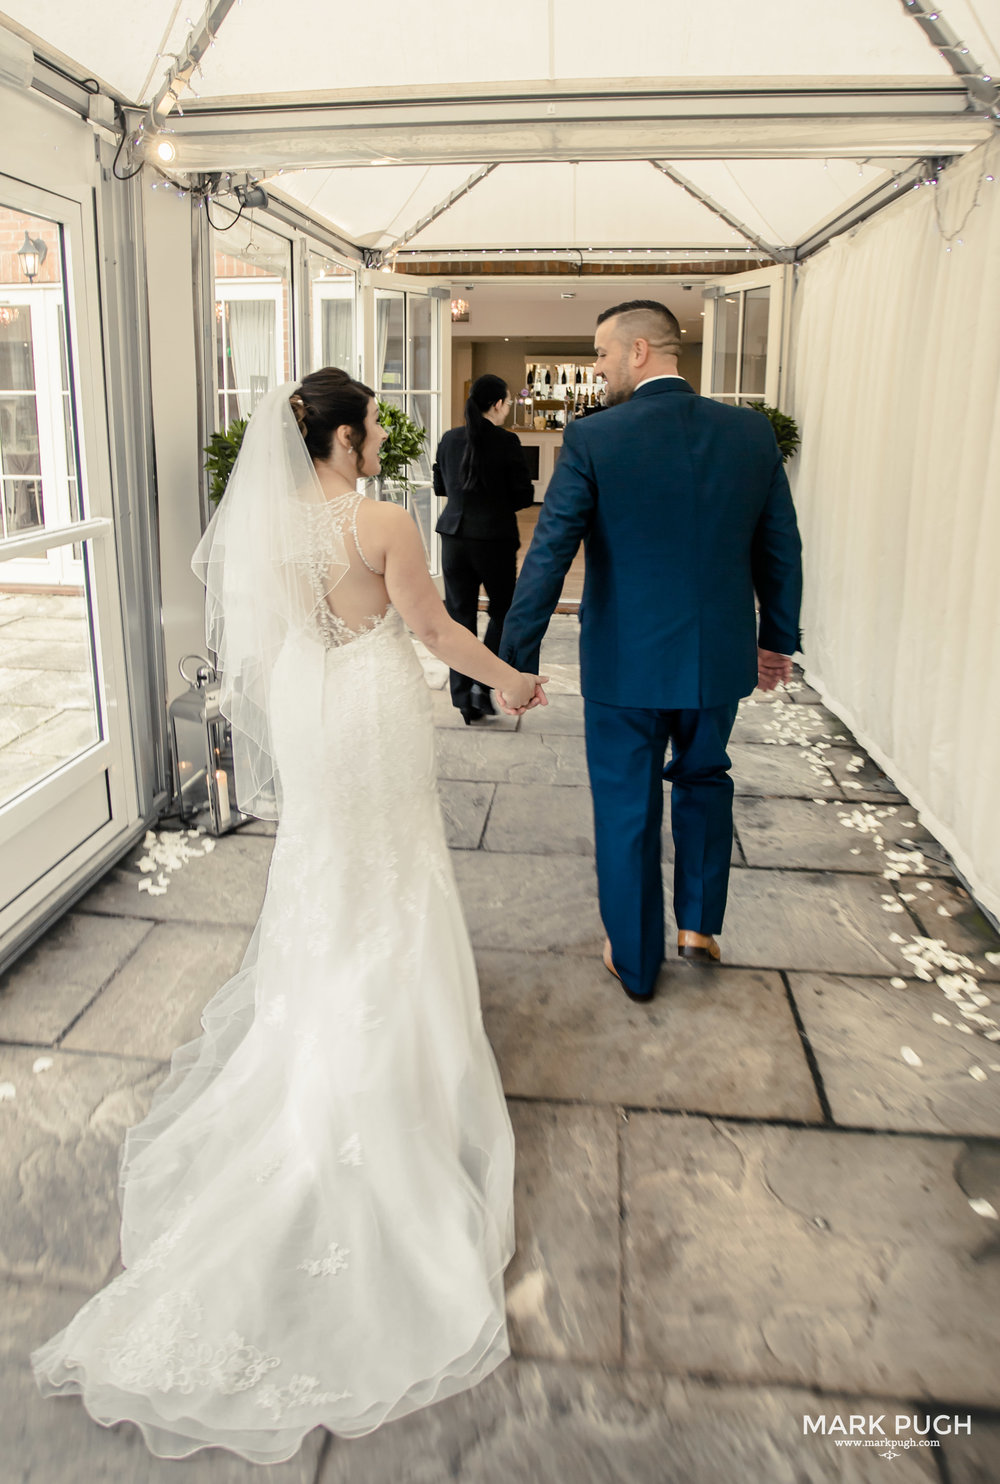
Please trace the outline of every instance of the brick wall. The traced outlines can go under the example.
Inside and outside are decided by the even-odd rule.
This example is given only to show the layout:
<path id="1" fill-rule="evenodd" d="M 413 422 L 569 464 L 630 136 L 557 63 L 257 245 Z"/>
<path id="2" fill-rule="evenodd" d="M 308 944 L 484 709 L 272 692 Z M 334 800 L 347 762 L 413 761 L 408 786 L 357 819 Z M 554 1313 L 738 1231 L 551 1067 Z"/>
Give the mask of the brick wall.
<path id="1" fill-rule="evenodd" d="M 17 256 L 17 251 L 23 243 L 26 231 L 31 238 L 44 241 L 48 250 L 47 256 L 34 282 L 38 284 L 52 284 L 61 282 L 60 228 L 56 224 L 0 207 L 0 286 L 25 287 L 28 283 L 23 270 L 22 262 Z"/>

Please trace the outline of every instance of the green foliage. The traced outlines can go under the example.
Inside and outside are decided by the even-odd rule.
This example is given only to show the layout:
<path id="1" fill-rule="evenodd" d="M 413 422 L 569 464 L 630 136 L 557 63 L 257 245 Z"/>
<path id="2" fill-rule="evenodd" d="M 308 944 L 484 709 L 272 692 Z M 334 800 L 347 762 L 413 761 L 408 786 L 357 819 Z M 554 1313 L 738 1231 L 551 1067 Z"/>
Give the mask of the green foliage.
<path id="1" fill-rule="evenodd" d="M 237 418 L 225 430 L 212 433 L 209 445 L 205 449 L 205 468 L 211 479 L 209 499 L 216 504 L 221 500 L 234 465 L 247 427 L 247 419 Z"/>
<path id="2" fill-rule="evenodd" d="M 783 462 L 787 462 L 796 452 L 801 442 L 797 424 L 794 419 L 780 412 L 777 408 L 766 405 L 763 401 L 753 401 L 745 404 L 766 416 L 771 423 Z"/>
<path id="3" fill-rule="evenodd" d="M 420 455 L 428 436 L 427 430 L 416 424 L 404 411 L 394 404 L 378 400 L 378 420 L 388 435 L 382 445 L 380 454 L 382 478 L 406 490 L 413 488 L 408 472 L 409 463 Z"/>

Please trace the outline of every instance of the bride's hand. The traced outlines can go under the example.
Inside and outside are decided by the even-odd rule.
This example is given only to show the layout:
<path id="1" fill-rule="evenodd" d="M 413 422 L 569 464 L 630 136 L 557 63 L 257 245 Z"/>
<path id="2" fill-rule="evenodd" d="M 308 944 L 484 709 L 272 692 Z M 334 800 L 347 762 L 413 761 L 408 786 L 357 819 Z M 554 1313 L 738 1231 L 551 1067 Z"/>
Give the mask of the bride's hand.
<path id="1" fill-rule="evenodd" d="M 508 715 L 519 716 L 535 706 L 549 704 L 542 687 L 550 677 L 520 673 L 516 682 L 496 692 L 501 708 Z"/>

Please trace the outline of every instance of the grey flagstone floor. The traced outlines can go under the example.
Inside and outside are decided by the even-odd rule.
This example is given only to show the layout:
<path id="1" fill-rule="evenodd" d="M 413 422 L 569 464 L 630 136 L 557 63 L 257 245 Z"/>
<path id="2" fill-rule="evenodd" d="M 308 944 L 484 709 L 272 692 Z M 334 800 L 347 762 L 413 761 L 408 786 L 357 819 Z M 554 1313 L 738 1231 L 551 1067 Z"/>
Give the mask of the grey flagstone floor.
<path id="1" fill-rule="evenodd" d="M 517 1254 L 507 1276 L 513 1358 L 479 1388 L 349 1444 L 314 1432 L 299 1458 L 266 1471 L 212 1450 L 180 1465 L 151 1460 L 132 1427 L 102 1431 L 73 1400 L 40 1401 L 26 1359 L 117 1268 L 116 1157 L 123 1129 L 140 1117 L 174 1047 L 197 1034 L 200 1007 L 239 963 L 263 895 L 272 828 L 254 823 L 205 851 L 203 838 L 181 840 L 195 853 L 179 867 L 178 837 L 165 831 L 109 874 L 0 981 L 0 1300 L 3 1306 L 0 1478 L 24 1484 L 271 1480 L 311 1484 L 607 1484 L 805 1484 L 882 1479 L 969 1484 L 1000 1480 L 1000 1035 L 1000 943 L 907 803 L 800 679 L 779 696 L 744 702 L 733 739 L 737 837 L 722 968 L 667 961 L 651 1007 L 628 1003 L 602 968 L 573 618 L 555 619 L 543 655 L 553 702 L 516 723 L 501 718 L 467 730 L 449 705 L 442 666 L 426 663 L 438 723 L 442 802 L 479 969 L 486 1025 L 497 1053 L 517 1135 Z M 972 1421 L 932 1447 L 844 1450 L 803 1423 L 853 1415 L 915 1418 Z"/>

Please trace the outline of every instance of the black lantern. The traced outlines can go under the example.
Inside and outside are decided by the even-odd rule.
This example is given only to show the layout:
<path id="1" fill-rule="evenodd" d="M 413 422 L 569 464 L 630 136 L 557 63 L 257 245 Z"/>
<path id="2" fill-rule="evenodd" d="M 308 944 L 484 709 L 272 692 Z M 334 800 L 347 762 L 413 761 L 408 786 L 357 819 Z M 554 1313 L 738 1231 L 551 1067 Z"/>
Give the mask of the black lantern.
<path id="1" fill-rule="evenodd" d="M 224 834 L 250 819 L 236 808 L 232 743 L 229 723 L 219 709 L 220 685 L 216 670 L 206 658 L 196 654 L 183 656 L 178 668 L 183 679 L 188 682 L 188 690 L 172 702 L 169 707 L 170 741 L 175 793 L 174 806 L 181 820 L 188 821 L 207 811 L 207 829 L 214 837 Z M 193 661 L 198 666 L 192 676 L 185 667 Z"/>
<path id="2" fill-rule="evenodd" d="M 42 238 L 31 239 L 26 230 L 24 241 L 16 254 L 21 262 L 22 269 L 29 282 L 33 282 L 47 256 L 47 246 Z"/>

